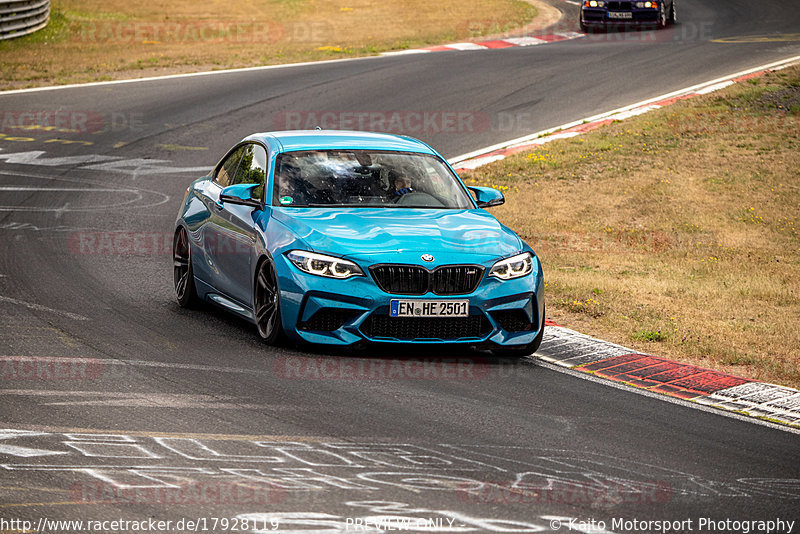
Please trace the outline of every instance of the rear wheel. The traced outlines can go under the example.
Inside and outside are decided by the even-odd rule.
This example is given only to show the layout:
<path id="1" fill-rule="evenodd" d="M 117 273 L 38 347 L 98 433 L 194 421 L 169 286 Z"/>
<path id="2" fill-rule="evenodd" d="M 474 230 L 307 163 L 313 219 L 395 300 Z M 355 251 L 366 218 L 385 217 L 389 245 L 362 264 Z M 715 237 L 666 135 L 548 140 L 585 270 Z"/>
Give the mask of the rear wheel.
<path id="1" fill-rule="evenodd" d="M 254 307 L 256 324 L 259 335 L 269 344 L 274 344 L 280 339 L 283 333 L 280 316 L 279 290 L 275 270 L 271 261 L 266 259 L 261 262 L 256 272 L 254 296 Z"/>
<path id="2" fill-rule="evenodd" d="M 191 257 L 191 247 L 189 243 L 188 236 L 185 229 L 181 227 L 175 234 L 173 244 L 173 270 L 174 286 L 177 300 L 180 306 L 185 307 L 190 307 L 198 302 L 194 281 Z"/>
<path id="3" fill-rule="evenodd" d="M 519 347 L 507 347 L 505 348 L 492 350 L 492 353 L 497 356 L 511 358 L 519 358 L 530 355 L 536 352 L 539 348 L 543 339 L 545 327 L 543 320 L 541 329 L 535 338 L 529 344 Z M 542 317 L 545 317 L 544 312 Z"/>

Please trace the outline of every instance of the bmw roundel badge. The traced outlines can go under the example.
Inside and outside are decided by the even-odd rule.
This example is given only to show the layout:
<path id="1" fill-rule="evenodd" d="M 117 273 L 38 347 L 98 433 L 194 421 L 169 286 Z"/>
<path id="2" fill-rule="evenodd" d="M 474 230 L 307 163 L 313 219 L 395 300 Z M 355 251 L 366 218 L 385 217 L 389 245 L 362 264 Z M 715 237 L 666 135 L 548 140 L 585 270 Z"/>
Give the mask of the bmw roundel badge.
<path id="1" fill-rule="evenodd" d="M 428 254 L 423 254 L 421 257 L 422 260 L 426 262 L 431 262 L 435 259 L 434 258 L 432 255 Z"/>

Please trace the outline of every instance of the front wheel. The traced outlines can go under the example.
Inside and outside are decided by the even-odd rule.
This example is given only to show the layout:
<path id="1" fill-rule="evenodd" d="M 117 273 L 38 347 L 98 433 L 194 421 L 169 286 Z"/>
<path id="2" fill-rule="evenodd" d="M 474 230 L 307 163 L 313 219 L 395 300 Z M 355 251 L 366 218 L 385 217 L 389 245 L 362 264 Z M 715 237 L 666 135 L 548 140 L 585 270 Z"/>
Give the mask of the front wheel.
<path id="1" fill-rule="evenodd" d="M 529 343 L 520 347 L 509 347 L 491 350 L 493 355 L 497 356 L 511 358 L 519 358 L 530 355 L 536 352 L 539 348 L 543 339 L 543 336 L 545 328 L 544 320 L 543 320 L 541 329 L 535 338 Z M 544 312 L 542 317 L 545 317 Z"/>
<path id="2" fill-rule="evenodd" d="M 673 0 L 671 5 L 670 12 L 669 22 L 673 25 L 677 24 L 678 20 L 677 17 L 676 6 L 677 0 Z"/>
<path id="3" fill-rule="evenodd" d="M 283 332 L 281 325 L 279 291 L 275 270 L 271 261 L 265 259 L 259 266 L 256 272 L 254 294 L 254 301 L 255 321 L 259 335 L 269 344 L 275 344 L 281 337 Z"/>
<path id="4" fill-rule="evenodd" d="M 189 243 L 188 236 L 185 229 L 181 227 L 175 234 L 173 244 L 173 278 L 175 291 L 177 300 L 180 306 L 187 308 L 195 305 L 198 301 L 194 280 L 191 256 L 191 247 Z"/>
<path id="5" fill-rule="evenodd" d="M 660 8 L 659 11 L 658 28 L 661 29 L 665 28 L 667 25 L 667 18 L 665 4 L 666 0 L 661 0 L 659 3 Z"/>

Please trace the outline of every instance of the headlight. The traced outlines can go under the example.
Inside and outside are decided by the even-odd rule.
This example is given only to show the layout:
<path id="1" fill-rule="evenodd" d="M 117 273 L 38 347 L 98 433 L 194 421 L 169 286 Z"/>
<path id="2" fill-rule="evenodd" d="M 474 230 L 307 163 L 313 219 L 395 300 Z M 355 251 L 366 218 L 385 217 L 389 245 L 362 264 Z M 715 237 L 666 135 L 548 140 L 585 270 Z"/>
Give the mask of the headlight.
<path id="1" fill-rule="evenodd" d="M 527 252 L 496 262 L 492 267 L 488 275 L 503 280 L 508 280 L 518 278 L 526 275 L 532 272 L 533 268 L 532 254 Z"/>
<path id="2" fill-rule="evenodd" d="M 314 253 L 306 251 L 294 250 L 285 254 L 292 263 L 302 271 L 314 275 L 339 279 L 346 279 L 355 276 L 364 276 L 363 271 L 353 262 L 339 258 Z"/>

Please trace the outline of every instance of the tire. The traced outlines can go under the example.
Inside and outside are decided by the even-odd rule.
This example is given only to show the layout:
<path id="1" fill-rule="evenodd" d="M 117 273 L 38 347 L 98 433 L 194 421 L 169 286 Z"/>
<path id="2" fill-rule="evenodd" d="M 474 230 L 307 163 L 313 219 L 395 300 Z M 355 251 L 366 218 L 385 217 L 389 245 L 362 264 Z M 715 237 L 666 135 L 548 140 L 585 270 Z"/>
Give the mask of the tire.
<path id="1" fill-rule="evenodd" d="M 659 14 L 659 18 L 657 24 L 658 29 L 664 29 L 667 25 L 667 17 L 665 5 L 665 0 L 661 0 L 659 3 L 660 7 Z"/>
<path id="2" fill-rule="evenodd" d="M 173 279 L 176 298 L 180 306 L 185 308 L 189 308 L 195 306 L 199 302 L 194 281 L 191 254 L 191 246 L 185 229 L 181 226 L 175 233 L 173 244 Z"/>
<path id="3" fill-rule="evenodd" d="M 536 352 L 539 348 L 543 339 L 545 327 L 543 320 L 541 329 L 535 338 L 529 343 L 521 347 L 516 347 L 512 348 L 508 347 L 499 349 L 492 350 L 492 354 L 496 356 L 510 358 L 519 358 L 530 355 Z M 545 317 L 544 312 L 542 317 Z"/>
<path id="4" fill-rule="evenodd" d="M 678 21 L 677 17 L 676 8 L 677 0 L 673 0 L 672 3 L 670 10 L 669 22 L 671 25 L 675 25 Z"/>
<path id="5" fill-rule="evenodd" d="M 254 284 L 253 307 L 257 330 L 262 339 L 268 344 L 272 345 L 277 343 L 283 336 L 283 330 L 281 321 L 279 291 L 275 270 L 271 260 L 264 259 L 257 268 Z"/>

